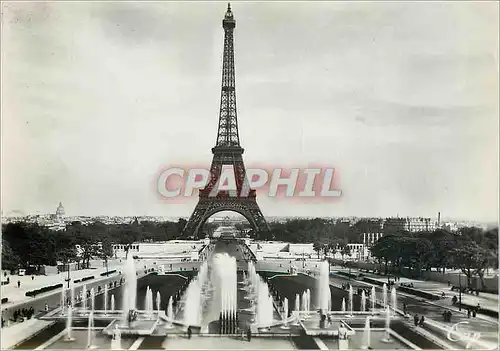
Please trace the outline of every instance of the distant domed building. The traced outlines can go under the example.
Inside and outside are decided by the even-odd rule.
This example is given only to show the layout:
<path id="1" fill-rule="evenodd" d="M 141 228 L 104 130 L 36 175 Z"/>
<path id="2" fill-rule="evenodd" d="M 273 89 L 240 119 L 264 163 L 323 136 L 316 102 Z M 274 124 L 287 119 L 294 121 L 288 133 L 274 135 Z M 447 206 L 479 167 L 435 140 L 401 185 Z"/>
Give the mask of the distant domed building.
<path id="1" fill-rule="evenodd" d="M 60 218 L 60 217 L 64 217 L 65 215 L 65 211 L 63 206 L 61 202 L 60 202 L 58 207 L 57 208 L 56 212 L 56 216 Z"/>

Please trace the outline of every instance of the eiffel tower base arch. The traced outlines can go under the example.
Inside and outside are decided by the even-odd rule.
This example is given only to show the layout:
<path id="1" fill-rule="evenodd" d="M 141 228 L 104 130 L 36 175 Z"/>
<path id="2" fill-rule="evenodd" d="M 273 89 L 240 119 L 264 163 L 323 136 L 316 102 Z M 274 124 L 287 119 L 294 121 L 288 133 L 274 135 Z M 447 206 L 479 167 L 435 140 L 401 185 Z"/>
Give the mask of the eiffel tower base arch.
<path id="1" fill-rule="evenodd" d="M 230 199 L 204 198 L 200 198 L 198 203 L 184 229 L 183 236 L 188 237 L 197 235 L 204 224 L 211 216 L 219 212 L 226 211 L 230 211 L 238 213 L 245 217 L 255 232 L 264 232 L 269 231 L 269 228 L 255 198 L 236 198 Z"/>

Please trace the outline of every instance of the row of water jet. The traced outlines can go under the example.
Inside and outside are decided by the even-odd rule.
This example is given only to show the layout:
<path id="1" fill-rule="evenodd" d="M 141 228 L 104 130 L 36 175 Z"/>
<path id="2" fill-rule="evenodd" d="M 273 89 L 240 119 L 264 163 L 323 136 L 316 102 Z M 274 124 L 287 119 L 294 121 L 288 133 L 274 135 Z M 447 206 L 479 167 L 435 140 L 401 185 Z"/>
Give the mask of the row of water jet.
<path id="1" fill-rule="evenodd" d="M 382 291 L 382 307 L 384 310 L 389 307 L 388 303 L 387 288 L 386 284 L 384 283 Z M 391 309 L 395 312 L 397 308 L 397 298 L 396 289 L 393 287 L 391 290 Z M 352 316 L 353 314 L 353 289 L 351 285 L 349 285 L 349 292 L 348 296 L 349 306 L 349 311 Z M 361 311 L 366 313 L 367 303 L 367 299 L 366 294 L 364 290 L 362 290 L 361 295 Z M 371 306 L 372 311 L 374 311 L 376 304 L 376 294 L 375 287 L 371 287 L 371 294 L 370 298 Z M 342 303 L 341 311 L 346 312 L 345 303 L 345 299 L 343 298 Z"/>
<path id="2" fill-rule="evenodd" d="M 191 281 L 186 290 L 184 301 L 183 319 L 184 325 L 200 325 L 202 318 L 203 299 L 202 292 L 208 281 L 208 267 L 205 261 L 200 268 L 196 277 Z M 167 315 L 169 319 L 173 319 L 173 313 L 172 300 L 170 297 L 169 301 L 169 305 L 167 308 Z"/>
<path id="3" fill-rule="evenodd" d="M 331 297 L 329 279 L 329 264 L 326 260 L 320 263 L 319 275 L 319 279 L 317 281 L 317 296 L 316 301 L 318 301 L 318 306 L 320 310 L 325 311 L 329 311 L 331 308 Z"/>

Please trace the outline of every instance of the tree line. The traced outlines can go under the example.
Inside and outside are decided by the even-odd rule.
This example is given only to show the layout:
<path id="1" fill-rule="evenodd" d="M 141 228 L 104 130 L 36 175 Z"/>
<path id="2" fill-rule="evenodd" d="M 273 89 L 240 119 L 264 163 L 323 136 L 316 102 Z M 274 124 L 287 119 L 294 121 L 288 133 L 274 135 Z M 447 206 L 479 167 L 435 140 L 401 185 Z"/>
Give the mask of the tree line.
<path id="1" fill-rule="evenodd" d="M 429 271 L 434 268 L 438 271 L 449 269 L 460 269 L 467 278 L 467 286 L 471 286 L 472 276 L 478 276 L 484 287 L 484 273 L 489 268 L 498 268 L 498 228 L 486 230 L 474 227 L 465 227 L 453 232 L 441 229 L 430 232 L 418 232 L 414 233 L 400 232 L 382 237 L 371 249 L 372 256 L 377 259 L 387 274 L 390 265 L 393 272 L 401 273 L 403 268 L 407 267 L 413 275 L 419 276 L 422 270 Z"/>
<path id="2" fill-rule="evenodd" d="M 2 269 L 12 269 L 34 267 L 38 270 L 40 266 L 45 265 L 53 266 L 59 263 L 77 262 L 80 268 L 88 267 L 90 259 L 101 258 L 106 260 L 112 256 L 112 244 L 120 244 L 128 246 L 135 242 L 144 242 L 174 240 L 182 238 L 182 231 L 186 223 L 183 218 L 176 222 L 156 222 L 144 221 L 140 222 L 136 220 L 131 223 L 119 224 L 107 224 L 96 222 L 84 225 L 80 222 L 73 222 L 67 225 L 65 230 L 58 231 L 33 223 L 19 222 L 2 225 Z M 75 245 L 79 245 L 80 250 L 77 252 Z M 211 229 L 208 223 L 206 231 Z M 98 247 L 97 243 L 102 243 Z"/>

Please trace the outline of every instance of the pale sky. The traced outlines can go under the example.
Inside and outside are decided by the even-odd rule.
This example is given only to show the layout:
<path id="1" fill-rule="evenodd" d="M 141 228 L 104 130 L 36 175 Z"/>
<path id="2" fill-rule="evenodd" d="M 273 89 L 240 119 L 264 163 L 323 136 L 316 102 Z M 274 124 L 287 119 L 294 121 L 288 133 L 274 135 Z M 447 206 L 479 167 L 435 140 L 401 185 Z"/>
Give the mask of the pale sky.
<path id="1" fill-rule="evenodd" d="M 417 3 L 327 2 L 231 3 L 237 25 L 235 31 L 236 89 L 240 135 L 246 166 L 262 163 L 278 167 L 320 164 L 336 168 L 342 199 L 333 203 L 308 204 L 259 196 L 258 201 L 265 216 L 438 216 L 485 221 L 496 220 L 498 211 L 498 2 L 421 2 Z M 223 33 L 221 23 L 227 3 L 127 2 L 54 2 L 50 3 L 6 2 L 2 3 L 2 213 L 18 209 L 26 213 L 53 212 L 61 200 L 68 215 L 141 215 L 190 216 L 198 198 L 172 204 L 158 201 L 154 186 L 158 172 L 169 165 L 210 165 L 217 132 L 220 97 Z"/>

